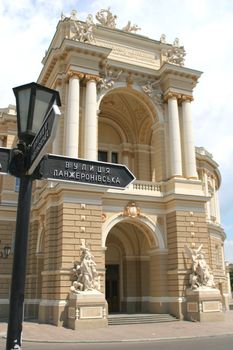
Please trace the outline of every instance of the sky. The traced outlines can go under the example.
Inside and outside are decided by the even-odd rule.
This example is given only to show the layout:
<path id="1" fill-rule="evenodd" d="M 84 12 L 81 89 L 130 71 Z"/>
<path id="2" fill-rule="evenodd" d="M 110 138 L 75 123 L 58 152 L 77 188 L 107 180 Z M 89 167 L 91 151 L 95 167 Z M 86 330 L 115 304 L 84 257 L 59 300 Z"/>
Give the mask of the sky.
<path id="1" fill-rule="evenodd" d="M 84 20 L 90 12 L 93 16 L 101 9 L 110 8 L 112 13 L 117 15 L 117 28 L 122 29 L 129 20 L 141 28 L 140 34 L 156 40 L 160 40 L 161 34 L 165 34 L 167 42 L 172 43 L 177 36 L 186 51 L 185 66 L 203 72 L 198 84 L 194 91 L 194 101 L 192 105 L 195 146 L 204 147 L 213 155 L 215 161 L 219 164 L 222 180 L 220 193 L 221 219 L 227 238 L 225 245 L 225 259 L 233 263 L 233 186 L 231 177 L 233 168 L 233 109 L 231 105 L 233 98 L 232 84 L 233 80 L 233 0 L 227 0 L 132 0 L 34 0 L 20 0 L 14 1 L 0 0 L 0 41 L 1 45 L 0 68 L 0 108 L 4 108 L 11 104 L 16 104 L 12 88 L 29 82 L 36 81 L 42 68 L 41 61 L 55 32 L 57 24 L 62 13 L 68 17 L 73 9 L 77 10 L 79 19 Z"/>

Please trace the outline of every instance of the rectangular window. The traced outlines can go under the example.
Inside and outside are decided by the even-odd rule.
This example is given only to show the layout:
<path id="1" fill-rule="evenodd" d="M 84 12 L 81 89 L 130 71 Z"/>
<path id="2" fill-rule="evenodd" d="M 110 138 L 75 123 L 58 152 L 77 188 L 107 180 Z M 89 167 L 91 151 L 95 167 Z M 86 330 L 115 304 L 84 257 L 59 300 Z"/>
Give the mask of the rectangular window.
<path id="1" fill-rule="evenodd" d="M 107 162 L 108 160 L 108 155 L 107 151 L 98 151 L 98 160 L 103 162 Z"/>
<path id="2" fill-rule="evenodd" d="M 116 152 L 112 152 L 111 157 L 111 162 L 114 163 L 118 163 L 118 153 Z"/>

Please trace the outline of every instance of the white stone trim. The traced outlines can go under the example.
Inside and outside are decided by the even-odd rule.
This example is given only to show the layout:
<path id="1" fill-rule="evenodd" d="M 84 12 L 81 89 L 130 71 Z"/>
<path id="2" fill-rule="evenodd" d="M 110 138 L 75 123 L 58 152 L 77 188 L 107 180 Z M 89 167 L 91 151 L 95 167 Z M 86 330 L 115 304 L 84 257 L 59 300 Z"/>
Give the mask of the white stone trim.
<path id="1" fill-rule="evenodd" d="M 165 243 L 163 235 L 158 225 L 148 217 L 144 215 L 145 216 L 141 216 L 138 218 L 134 218 L 132 222 L 133 223 L 137 225 L 138 224 L 143 224 L 148 228 L 149 228 L 151 233 L 153 234 L 154 238 L 160 249 L 165 249 Z M 117 213 L 111 217 L 103 224 L 102 229 L 102 247 L 106 247 L 106 242 L 107 236 L 111 229 L 117 224 L 124 221 L 128 222 L 132 219 L 122 215 L 121 213 Z"/>
<path id="2" fill-rule="evenodd" d="M 64 306 L 68 305 L 68 301 L 64 300 L 50 300 L 42 299 L 39 304 L 41 306 Z"/>
<path id="3" fill-rule="evenodd" d="M 144 296 L 142 297 L 127 297 L 123 298 L 123 301 L 130 302 L 155 302 L 170 303 L 177 302 L 181 303 L 186 302 L 186 297 L 167 297 L 169 296 L 161 297 L 156 297 Z"/>

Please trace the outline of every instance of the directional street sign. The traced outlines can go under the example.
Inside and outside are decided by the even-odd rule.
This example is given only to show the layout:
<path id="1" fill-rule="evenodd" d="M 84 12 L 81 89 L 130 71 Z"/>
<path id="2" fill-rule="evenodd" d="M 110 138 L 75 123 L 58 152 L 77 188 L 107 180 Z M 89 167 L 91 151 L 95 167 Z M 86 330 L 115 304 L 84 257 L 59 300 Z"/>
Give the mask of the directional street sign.
<path id="1" fill-rule="evenodd" d="M 43 157 L 34 174 L 33 173 L 34 178 L 40 179 L 40 178 L 59 181 L 74 182 L 83 184 L 104 186 L 110 188 L 117 188 L 122 189 L 126 187 L 135 180 L 135 176 L 130 172 L 128 168 L 124 165 L 95 161 L 91 161 L 83 159 L 69 158 L 52 154 L 48 154 Z"/>
<path id="2" fill-rule="evenodd" d="M 40 129 L 36 135 L 31 145 L 30 154 L 30 169 L 28 170 L 28 174 L 31 175 L 43 156 L 46 152 L 48 144 L 52 143 L 56 135 L 56 133 L 58 122 L 58 118 L 61 114 L 59 109 L 57 105 L 53 105 L 52 108 L 47 116 L 44 121 Z"/>
<path id="3" fill-rule="evenodd" d="M 0 174 L 8 174 L 9 165 L 10 155 L 11 149 L 0 147 Z"/>

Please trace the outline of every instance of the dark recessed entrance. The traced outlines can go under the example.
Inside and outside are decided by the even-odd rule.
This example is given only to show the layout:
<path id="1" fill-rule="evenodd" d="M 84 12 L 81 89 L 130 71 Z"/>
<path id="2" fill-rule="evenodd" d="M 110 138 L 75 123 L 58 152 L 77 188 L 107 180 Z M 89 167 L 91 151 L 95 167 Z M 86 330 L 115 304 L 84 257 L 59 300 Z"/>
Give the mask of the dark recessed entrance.
<path id="1" fill-rule="evenodd" d="M 106 265 L 106 299 L 108 303 L 108 307 L 109 313 L 119 312 L 120 311 L 119 304 L 119 289 L 120 291 L 119 284 L 119 265 L 115 264 L 113 265 Z"/>

